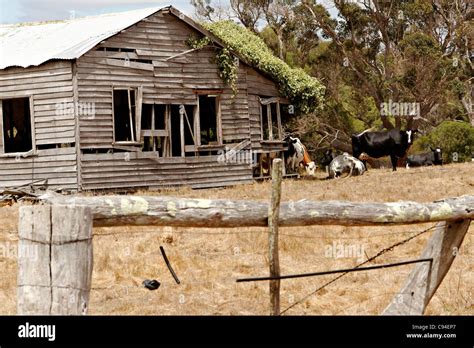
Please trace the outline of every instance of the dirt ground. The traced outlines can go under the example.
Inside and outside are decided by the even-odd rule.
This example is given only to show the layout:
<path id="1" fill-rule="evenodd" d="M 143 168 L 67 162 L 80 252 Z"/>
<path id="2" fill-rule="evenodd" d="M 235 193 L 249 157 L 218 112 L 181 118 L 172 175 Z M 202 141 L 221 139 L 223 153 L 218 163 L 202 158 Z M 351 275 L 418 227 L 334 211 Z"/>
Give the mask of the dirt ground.
<path id="1" fill-rule="evenodd" d="M 89 314 L 149 315 L 263 315 L 269 312 L 268 282 L 236 283 L 236 278 L 268 275 L 267 232 L 266 228 L 199 229 L 160 227 L 94 228 L 94 269 Z M 339 180 L 284 180 L 282 201 L 306 199 L 315 200 L 338 200 L 383 202 L 404 200 L 423 202 L 474 193 L 474 162 L 436 167 L 429 167 L 407 170 L 401 169 L 394 173 L 387 169 L 371 170 L 362 176 Z M 321 226 L 280 229 L 280 261 L 282 274 L 314 272 L 352 267 L 383 249 L 434 225 L 432 224 L 390 227 L 359 227 Z M 287 280 L 281 282 L 281 310 L 291 307 L 284 315 L 323 315 L 380 314 L 389 303 L 414 265 L 406 265 L 401 267 L 348 274 L 315 294 L 309 295 L 337 275 Z M 474 224 L 471 224 L 458 255 L 446 277 L 428 306 L 427 314 L 440 315 L 457 315 L 474 314 L 473 292 L 474 286 L 473 234 Z M 17 264 L 16 257 L 18 205 L 0 208 L 0 314 L 16 314 L 16 282 Z M 268 199 L 270 194 L 270 181 L 221 189 L 193 190 L 186 188 L 136 193 L 143 195 L 169 195 L 195 198 Z M 381 256 L 374 263 L 394 262 L 418 257 L 432 232 L 428 232 Z M 180 286 L 175 283 L 161 256 L 159 246 L 164 247 L 172 265 L 181 281 Z M 162 283 L 158 290 L 150 291 L 140 286 L 144 279 L 156 279 Z M 320 179 L 326 175 L 319 173 Z"/>

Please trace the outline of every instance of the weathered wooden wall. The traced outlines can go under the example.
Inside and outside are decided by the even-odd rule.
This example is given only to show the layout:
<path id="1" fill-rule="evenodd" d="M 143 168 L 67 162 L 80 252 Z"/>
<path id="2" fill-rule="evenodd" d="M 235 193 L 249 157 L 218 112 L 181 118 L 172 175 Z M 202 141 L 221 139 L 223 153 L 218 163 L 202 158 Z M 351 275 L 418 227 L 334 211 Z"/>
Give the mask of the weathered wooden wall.
<path id="1" fill-rule="evenodd" d="M 0 186 L 14 186 L 41 179 L 49 179 L 49 184 L 70 189 L 101 189 L 133 187 L 154 187 L 174 185 L 191 185 L 196 187 L 219 186 L 248 182 L 252 179 L 252 168 L 250 164 L 218 162 L 216 155 L 181 158 L 156 158 L 154 153 L 131 152 L 127 153 L 104 153 L 113 147 L 113 87 L 141 87 L 143 92 L 143 103 L 197 105 L 196 89 L 220 90 L 222 141 L 231 147 L 245 140 L 252 139 L 252 150 L 260 149 L 260 107 L 258 96 L 279 96 L 274 83 L 243 63 L 238 68 L 237 95 L 221 80 L 215 58 L 215 48 L 206 48 L 172 58 L 190 48 L 185 42 L 191 35 L 200 36 L 196 30 L 170 13 L 159 12 L 103 42 L 74 62 L 57 61 L 30 68 L 12 68 L 0 71 L 0 98 L 24 97 L 33 95 L 34 129 L 34 139 L 40 148 L 34 156 L 25 158 L 0 158 Z M 71 113 L 58 114 L 58 104 L 67 105 L 77 101 L 81 105 L 93 105 L 94 115 L 82 115 Z M 71 144 L 64 149 L 60 144 Z M 95 149 L 102 153 L 90 154 Z"/>
<path id="2" fill-rule="evenodd" d="M 262 151 L 264 148 L 261 143 L 261 128 L 260 109 L 261 107 L 259 97 L 268 97 L 279 96 L 279 93 L 275 83 L 250 67 L 247 67 L 247 82 L 249 111 L 250 129 L 252 145 L 252 149 L 258 151 Z"/>
<path id="3" fill-rule="evenodd" d="M 20 68 L 11 68 L 0 70 L 0 99 L 27 97 L 33 96 L 33 107 L 31 111 L 34 115 L 33 134 L 36 146 L 40 148 L 35 155 L 28 157 L 10 157 L 0 156 L 0 187 L 23 185 L 35 180 L 48 179 L 51 186 L 59 186 L 69 189 L 77 189 L 77 184 L 75 138 L 75 117 L 73 112 L 67 112 L 67 104 L 73 102 L 72 65 L 69 61 L 54 61 L 39 66 L 26 69 Z M 72 147 L 55 148 L 61 144 L 67 144 Z M 0 129 L 1 136 L 4 129 Z M 61 105 L 66 107 L 61 109 Z"/>
<path id="4" fill-rule="evenodd" d="M 138 152 L 132 153 L 96 154 L 86 154 L 82 156 L 82 184 L 84 189 L 102 189 L 143 187 L 156 188 L 173 185 L 187 185 L 196 188 L 223 186 L 241 183 L 248 183 L 252 181 L 252 173 L 248 164 L 240 163 L 224 163 L 216 156 L 161 158 L 152 158 L 151 154 Z"/>
<path id="5" fill-rule="evenodd" d="M 79 102 L 87 103 L 91 102 L 96 104 L 96 116 L 90 119 L 80 118 L 81 149 L 102 148 L 110 147 L 113 141 L 113 104 L 112 95 L 113 87 L 136 87 L 143 86 L 143 103 L 197 105 L 196 89 L 214 89 L 223 91 L 220 95 L 222 132 L 223 143 L 237 143 L 250 137 L 250 129 L 247 76 L 252 69 L 241 63 L 239 69 L 236 94 L 221 80 L 215 60 L 215 48 L 207 48 L 166 60 L 191 48 L 184 42 L 192 35 L 198 36 L 196 30 L 178 19 L 171 14 L 157 13 L 104 42 L 77 60 L 77 73 Z M 157 158 L 149 153 L 134 152 L 127 155 L 123 153 L 107 154 L 83 154 L 81 164 L 81 181 L 83 189 L 100 189 L 126 187 L 157 187 L 167 185 L 190 185 L 196 187 L 219 186 L 252 181 L 251 165 L 239 163 L 233 164 L 218 163 L 216 156 L 207 156 L 179 158 Z M 106 51 L 119 48 L 134 52 Z M 145 63 L 134 63 L 136 59 L 149 62 Z M 131 59 L 130 63 L 124 62 L 125 57 Z M 258 73 L 254 72 L 254 79 L 258 79 Z"/>
<path id="6" fill-rule="evenodd" d="M 238 93 L 233 99 L 231 89 L 224 84 L 218 73 L 214 49 L 208 48 L 177 57 L 167 61 L 164 60 L 190 49 L 185 42 L 192 34 L 196 35 L 196 31 L 170 14 L 157 13 L 104 42 L 78 59 L 78 88 L 79 102 L 94 102 L 96 106 L 96 117 L 92 119 L 80 119 L 81 148 L 87 148 L 110 145 L 113 141 L 112 94 L 113 87 L 136 87 L 143 86 L 143 102 L 161 104 L 183 104 L 194 105 L 198 102 L 194 89 L 216 89 L 223 90 L 221 97 L 222 129 L 224 141 L 230 141 L 248 139 L 250 130 L 247 97 L 246 70 L 245 66 L 239 67 Z M 101 51 L 105 48 L 132 49 L 136 52 L 127 52 Z M 149 63 L 134 63 L 134 59 L 151 61 Z M 129 66 L 123 59 L 127 57 L 132 60 Z"/>

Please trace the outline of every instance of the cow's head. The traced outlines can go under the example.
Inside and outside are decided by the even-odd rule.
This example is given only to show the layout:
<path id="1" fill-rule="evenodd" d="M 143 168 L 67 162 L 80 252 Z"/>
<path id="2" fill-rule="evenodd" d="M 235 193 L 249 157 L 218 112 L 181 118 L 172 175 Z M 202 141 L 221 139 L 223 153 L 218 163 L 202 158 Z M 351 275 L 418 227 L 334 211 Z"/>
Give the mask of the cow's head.
<path id="1" fill-rule="evenodd" d="M 293 144 L 299 141 L 299 139 L 295 137 L 290 136 L 292 135 L 288 135 L 282 140 L 286 143 L 289 144 Z"/>
<path id="2" fill-rule="evenodd" d="M 440 147 L 432 148 L 430 145 L 430 150 L 432 151 L 433 155 L 433 163 L 436 164 L 442 164 L 442 150 Z"/>
<path id="3" fill-rule="evenodd" d="M 317 167 L 314 161 L 310 161 L 306 167 L 306 171 L 307 175 L 312 176 L 314 176 L 316 171 Z"/>
<path id="4" fill-rule="evenodd" d="M 362 152 L 359 157 L 358 159 L 361 161 L 366 161 L 370 159 L 370 156 L 364 152 Z"/>
<path id="5" fill-rule="evenodd" d="M 410 129 L 404 132 L 407 136 L 407 142 L 409 146 L 413 143 L 414 139 L 414 135 L 419 132 L 418 129 Z"/>

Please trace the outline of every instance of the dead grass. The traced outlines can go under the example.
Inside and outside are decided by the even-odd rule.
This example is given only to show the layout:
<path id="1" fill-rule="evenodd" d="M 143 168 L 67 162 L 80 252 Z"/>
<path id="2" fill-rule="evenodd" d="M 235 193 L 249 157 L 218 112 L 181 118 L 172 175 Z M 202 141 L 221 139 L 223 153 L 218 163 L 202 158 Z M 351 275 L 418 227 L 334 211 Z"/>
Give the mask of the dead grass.
<path id="1" fill-rule="evenodd" d="M 94 229 L 94 268 L 90 307 L 90 314 L 162 315 L 255 315 L 268 313 L 268 283 L 235 283 L 236 278 L 268 274 L 267 237 L 265 228 L 215 229 L 202 229 L 143 227 L 119 227 Z M 419 168 L 408 171 L 371 170 L 366 175 L 345 180 L 284 180 L 282 200 L 310 199 L 315 200 L 388 201 L 409 200 L 423 202 L 474 193 L 474 164 L 468 163 L 432 168 Z M 282 274 L 306 272 L 350 267 L 359 263 L 358 257 L 331 257 L 326 253 L 333 244 L 356 248 L 371 257 L 380 250 L 430 226 L 426 225 L 390 227 L 363 227 L 319 226 L 299 228 L 281 228 L 280 257 Z M 287 314 L 339 315 L 346 314 L 378 314 L 385 308 L 414 265 L 409 265 L 386 270 L 354 273 L 346 276 L 291 309 Z M 474 314 L 472 291 L 474 287 L 473 236 L 474 226 L 471 227 L 449 272 L 427 309 L 427 314 L 453 315 Z M 199 198 L 268 199 L 270 188 L 269 181 L 224 189 L 192 190 L 188 188 L 168 189 L 157 192 L 138 192 L 144 195 L 169 195 Z M 0 314 L 15 314 L 16 260 L 14 256 L 0 253 Z M 334 277 L 326 276 L 282 281 L 281 298 L 283 310 Z M 0 209 L 0 244 L 16 247 L 18 214 L 16 205 Z M 383 256 L 377 262 L 391 262 L 418 257 L 431 233 L 427 233 Z M 181 281 L 181 285 L 176 284 L 162 259 L 159 249 L 160 244 L 164 246 L 170 260 Z M 144 279 L 157 279 L 163 284 L 157 291 L 149 291 L 139 286 Z"/>

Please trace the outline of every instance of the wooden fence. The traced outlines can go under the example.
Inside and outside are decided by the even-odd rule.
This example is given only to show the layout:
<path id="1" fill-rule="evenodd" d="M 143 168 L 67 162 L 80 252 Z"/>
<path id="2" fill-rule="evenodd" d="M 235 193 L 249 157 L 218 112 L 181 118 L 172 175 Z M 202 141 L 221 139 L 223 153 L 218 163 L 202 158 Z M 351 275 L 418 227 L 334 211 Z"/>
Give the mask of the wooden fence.
<path id="1" fill-rule="evenodd" d="M 474 196 L 465 196 L 441 200 L 430 203 L 402 202 L 386 203 L 363 203 L 332 201 L 324 202 L 307 201 L 285 202 L 280 204 L 282 161 L 276 158 L 273 168 L 272 202 L 190 199 L 169 197 L 107 196 L 85 197 L 63 196 L 49 192 L 40 198 L 44 204 L 20 207 L 19 228 L 19 248 L 38 247 L 38 260 L 19 254 L 17 314 L 86 314 L 90 292 L 93 260 L 92 249 L 92 228 L 103 226 L 142 225 L 220 228 L 269 226 L 269 245 L 270 277 L 278 277 L 280 273 L 278 250 L 278 227 L 318 225 L 369 226 L 387 226 L 438 222 L 433 234 L 419 258 L 434 260 L 416 264 L 399 292 L 382 314 L 423 314 L 427 305 L 447 273 L 457 253 L 474 216 Z M 270 313 L 277 316 L 280 312 L 279 295 L 280 280 L 274 278 L 270 283 Z"/>

